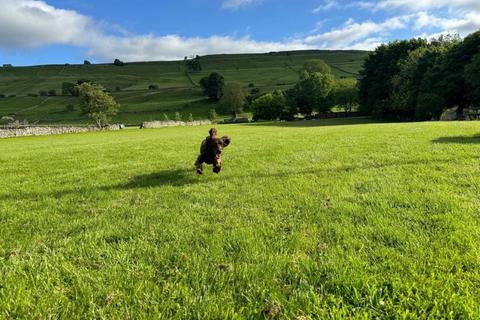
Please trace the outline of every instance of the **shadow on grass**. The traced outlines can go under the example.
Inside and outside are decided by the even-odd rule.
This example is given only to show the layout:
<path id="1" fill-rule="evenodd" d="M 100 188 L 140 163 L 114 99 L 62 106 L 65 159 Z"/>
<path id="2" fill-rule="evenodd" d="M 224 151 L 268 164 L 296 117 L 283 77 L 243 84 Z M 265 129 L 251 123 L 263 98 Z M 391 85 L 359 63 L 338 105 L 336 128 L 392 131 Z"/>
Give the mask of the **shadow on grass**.
<path id="1" fill-rule="evenodd" d="M 269 126 L 289 128 L 310 127 L 335 126 L 341 126 L 360 125 L 365 124 L 386 123 L 386 121 L 372 118 L 368 117 L 356 117 L 352 118 L 341 118 L 325 119 L 315 120 L 293 121 L 279 121 L 265 122 L 261 122 L 250 124 L 243 124 L 249 126 L 253 125 L 258 126 Z"/>
<path id="2" fill-rule="evenodd" d="M 32 192 L 20 193 L 17 192 L 0 194 L 0 201 L 7 200 L 43 200 L 46 198 L 60 199 L 66 196 L 70 196 L 80 194 L 89 194 L 94 195 L 98 192 L 106 192 L 118 190 L 129 190 L 151 188 L 162 186 L 169 186 L 180 187 L 195 184 L 210 184 L 217 179 L 212 179 L 213 173 L 208 173 L 204 176 L 198 177 L 194 170 L 184 169 L 175 169 L 165 170 L 158 172 L 135 176 L 126 182 L 115 185 L 60 190 L 51 192 L 41 193 Z M 307 168 L 299 170 L 263 173 L 261 172 L 251 172 L 246 174 L 236 175 L 225 175 L 223 179 L 233 179 L 235 183 L 245 183 L 252 179 L 261 179 L 265 178 L 278 179 L 283 179 L 296 176 L 309 175 L 317 175 L 321 173 L 350 173 L 359 170 L 380 170 L 393 167 L 403 168 L 406 166 L 429 165 L 435 164 L 437 165 L 458 162 L 459 158 L 447 158 L 443 159 L 400 159 L 376 163 L 369 163 L 348 165 L 326 168 Z M 471 159 L 478 159 L 478 157 L 463 157 L 464 160 Z"/>
<path id="3" fill-rule="evenodd" d="M 480 135 L 477 135 L 473 136 L 459 136 L 447 137 L 443 137 L 433 140 L 431 141 L 435 143 L 452 144 L 479 144 L 480 142 Z"/>
<path id="4" fill-rule="evenodd" d="M 169 185 L 172 186 L 182 186 L 190 184 L 198 183 L 199 179 L 196 174 L 194 170 L 182 169 L 175 169 L 171 170 L 163 170 L 163 171 L 136 176 L 131 179 L 127 183 L 119 184 L 119 185 L 102 188 L 103 190 L 122 189 L 134 189 L 154 187 Z"/>

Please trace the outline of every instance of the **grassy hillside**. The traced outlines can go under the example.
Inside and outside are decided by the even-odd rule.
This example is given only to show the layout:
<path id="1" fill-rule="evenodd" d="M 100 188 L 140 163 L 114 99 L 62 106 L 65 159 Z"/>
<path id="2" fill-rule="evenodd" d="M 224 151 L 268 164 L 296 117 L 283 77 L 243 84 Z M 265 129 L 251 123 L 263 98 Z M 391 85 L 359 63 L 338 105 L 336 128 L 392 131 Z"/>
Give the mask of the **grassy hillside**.
<path id="1" fill-rule="evenodd" d="M 480 313 L 480 225 L 479 206 L 480 168 L 478 164 L 480 122 L 442 122 L 391 124 L 369 123 L 350 120 L 279 124 L 219 126 L 219 133 L 232 135 L 232 144 L 224 153 L 224 170 L 219 176 L 208 171 L 202 178 L 194 175 L 193 164 L 200 142 L 207 134 L 208 127 L 133 130 L 0 140 L 0 171 L 0 318 L 67 318 L 262 319 L 264 310 L 272 313 L 280 312 L 279 319 L 422 318 L 476 319 Z"/>
<path id="2" fill-rule="evenodd" d="M 16 95 L 16 97 L 0 99 L 0 116 L 14 114 L 18 120 L 26 119 L 32 122 L 54 123 L 59 122 L 66 123 L 87 121 L 78 111 L 68 112 L 65 107 L 69 104 L 77 104 L 76 100 L 69 97 L 28 97 L 28 93 L 37 93 L 41 90 L 56 90 L 60 95 L 62 82 L 75 82 L 79 79 L 88 79 L 101 84 L 111 91 L 121 106 L 121 112 L 114 120 L 129 124 L 137 124 L 142 121 L 153 119 L 163 119 L 163 112 L 172 117 L 176 111 L 186 114 L 191 113 L 198 118 L 206 118 L 210 108 L 215 107 L 221 115 L 221 108 L 208 102 L 194 85 L 203 77 L 214 71 L 220 72 L 229 81 L 241 82 L 246 88 L 251 82 L 263 92 L 277 88 L 281 89 L 291 87 L 298 79 L 297 71 L 306 59 L 322 59 L 329 63 L 337 77 L 356 77 L 367 53 L 359 51 L 303 51 L 298 52 L 269 54 L 219 55 L 202 57 L 203 72 L 193 73 L 190 80 L 186 75 L 183 61 L 130 63 L 122 67 L 110 65 L 70 65 L 0 68 L 0 93 L 7 95 Z M 159 86 L 159 90 L 147 90 L 152 83 Z M 122 91 L 116 92 L 117 86 Z"/>

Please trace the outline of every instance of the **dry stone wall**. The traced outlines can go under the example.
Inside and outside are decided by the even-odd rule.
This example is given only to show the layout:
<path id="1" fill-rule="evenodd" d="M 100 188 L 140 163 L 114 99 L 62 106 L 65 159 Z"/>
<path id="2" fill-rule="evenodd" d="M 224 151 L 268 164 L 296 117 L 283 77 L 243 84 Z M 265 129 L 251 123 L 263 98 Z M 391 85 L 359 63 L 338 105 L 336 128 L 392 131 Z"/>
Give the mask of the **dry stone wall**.
<path id="1" fill-rule="evenodd" d="M 22 126 L 18 127 L 0 127 L 0 138 L 9 138 L 23 136 L 33 136 L 52 135 L 57 134 L 76 133 L 94 131 L 99 131 L 99 128 L 91 126 L 82 126 L 84 127 L 76 126 Z M 119 130 L 121 126 L 117 125 L 112 125 L 105 129 L 110 130 Z"/>
<path id="2" fill-rule="evenodd" d="M 160 128 L 164 127 L 185 126 L 192 126 L 209 125 L 213 123 L 209 120 L 199 120 L 197 121 L 190 122 L 176 121 L 155 121 L 143 122 L 141 128 Z"/>

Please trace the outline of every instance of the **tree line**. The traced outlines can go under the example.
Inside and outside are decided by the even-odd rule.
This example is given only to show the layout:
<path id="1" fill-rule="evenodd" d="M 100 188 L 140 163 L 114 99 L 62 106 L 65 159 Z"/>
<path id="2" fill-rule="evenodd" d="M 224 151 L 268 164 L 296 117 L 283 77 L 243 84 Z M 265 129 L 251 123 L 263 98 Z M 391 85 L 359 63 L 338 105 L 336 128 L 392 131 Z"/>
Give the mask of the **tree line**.
<path id="1" fill-rule="evenodd" d="M 229 110 L 234 118 L 247 109 L 253 112 L 255 120 L 292 120 L 298 115 L 309 117 L 316 113 L 322 113 L 329 112 L 333 106 L 340 106 L 347 112 L 351 112 L 358 103 L 358 92 L 356 80 L 352 79 L 336 79 L 332 73 L 330 67 L 322 60 L 307 60 L 299 72 L 299 80 L 293 88 L 286 90 L 277 90 L 261 94 L 259 89 L 252 83 L 248 86 L 250 90 L 246 95 L 241 84 L 235 83 L 226 83 L 224 77 L 218 73 L 214 72 L 200 80 L 200 84 L 206 96 L 213 101 L 218 101 Z"/>
<path id="2" fill-rule="evenodd" d="M 414 39 L 394 42 L 380 46 L 368 56 L 360 73 L 359 86 L 359 110 L 364 114 L 403 120 L 424 120 L 439 119 L 445 110 L 455 108 L 458 119 L 463 119 L 465 109 L 480 108 L 480 30 L 462 39 L 457 36 L 446 35 L 429 41 L 422 39 Z"/>

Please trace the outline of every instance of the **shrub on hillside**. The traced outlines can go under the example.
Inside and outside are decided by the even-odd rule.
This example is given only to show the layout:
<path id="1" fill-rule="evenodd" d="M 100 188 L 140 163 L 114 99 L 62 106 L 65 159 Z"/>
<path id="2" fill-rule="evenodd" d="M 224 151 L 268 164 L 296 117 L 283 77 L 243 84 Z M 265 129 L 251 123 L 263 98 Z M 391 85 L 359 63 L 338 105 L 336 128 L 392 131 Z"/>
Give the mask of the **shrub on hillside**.
<path id="1" fill-rule="evenodd" d="M 56 90 L 52 89 L 53 90 L 49 90 L 47 94 L 49 95 L 47 96 L 56 96 L 57 95 Z"/>
<path id="2" fill-rule="evenodd" d="M 113 64 L 116 66 L 124 66 L 125 64 L 124 62 L 118 59 L 115 59 Z"/>
<path id="3" fill-rule="evenodd" d="M 1 93 L 0 94 L 0 98 L 6 98 L 6 95 Z"/>
<path id="4" fill-rule="evenodd" d="M 223 76 L 216 72 L 213 72 L 207 77 L 202 78 L 200 81 L 200 85 L 203 89 L 205 95 L 209 97 L 211 101 L 217 101 L 221 98 L 223 93 L 223 89 L 225 85 L 225 81 Z"/>
<path id="5" fill-rule="evenodd" d="M 76 88 L 74 83 L 67 82 L 63 82 L 62 85 L 62 95 L 70 95 L 74 96 L 78 95 L 78 91 Z"/>
<path id="6" fill-rule="evenodd" d="M 160 87 L 156 84 L 153 84 L 149 85 L 148 89 L 151 90 L 158 90 L 159 88 Z"/>

